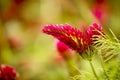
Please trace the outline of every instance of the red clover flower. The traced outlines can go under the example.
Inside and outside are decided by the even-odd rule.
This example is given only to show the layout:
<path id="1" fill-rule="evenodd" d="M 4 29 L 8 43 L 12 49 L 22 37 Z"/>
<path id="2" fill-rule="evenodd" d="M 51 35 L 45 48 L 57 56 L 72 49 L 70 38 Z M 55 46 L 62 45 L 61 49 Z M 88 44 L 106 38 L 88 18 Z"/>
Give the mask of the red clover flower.
<path id="1" fill-rule="evenodd" d="M 59 24 L 55 25 L 50 24 L 45 26 L 44 27 L 42 30 L 43 32 L 49 35 L 51 35 L 58 39 L 59 40 L 64 43 L 72 49 L 76 51 L 77 51 L 81 56 L 83 52 L 88 50 L 92 44 L 93 41 L 92 40 L 93 35 L 100 35 L 99 31 L 100 32 L 102 32 L 102 27 L 97 24 L 98 23 L 93 23 L 86 32 L 86 34 L 85 34 L 79 30 L 75 28 L 68 24 L 62 25 L 64 24 L 57 25 Z"/>
<path id="2" fill-rule="evenodd" d="M 0 80 L 17 80 L 17 74 L 14 68 L 10 66 L 6 65 L 1 65 L 0 70 Z"/>

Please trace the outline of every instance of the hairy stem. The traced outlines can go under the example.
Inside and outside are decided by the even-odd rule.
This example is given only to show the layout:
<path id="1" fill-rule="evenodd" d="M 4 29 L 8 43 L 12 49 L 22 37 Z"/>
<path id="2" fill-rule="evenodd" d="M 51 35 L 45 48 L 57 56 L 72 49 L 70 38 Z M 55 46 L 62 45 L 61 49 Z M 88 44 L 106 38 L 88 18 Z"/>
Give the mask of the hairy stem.
<path id="1" fill-rule="evenodd" d="M 109 30 L 113 36 L 115 40 L 119 43 L 119 41 L 116 36 L 111 29 L 110 27 Z"/>
<path id="2" fill-rule="evenodd" d="M 105 69 L 103 61 L 101 55 L 100 56 L 100 60 L 103 71 L 106 78 L 105 80 L 110 80 L 109 77 L 106 72 Z"/>
<path id="3" fill-rule="evenodd" d="M 80 80 L 79 77 L 77 78 L 78 75 L 80 75 L 79 69 L 78 69 L 76 64 L 74 60 L 70 58 L 71 59 L 66 59 L 66 63 L 68 70 L 70 78 L 70 80 L 75 80 L 73 79 L 77 80 Z"/>
<path id="4" fill-rule="evenodd" d="M 90 65 L 93 73 L 96 78 L 96 80 L 100 80 L 99 79 L 96 73 L 92 63 L 90 59 L 89 61 Z"/>

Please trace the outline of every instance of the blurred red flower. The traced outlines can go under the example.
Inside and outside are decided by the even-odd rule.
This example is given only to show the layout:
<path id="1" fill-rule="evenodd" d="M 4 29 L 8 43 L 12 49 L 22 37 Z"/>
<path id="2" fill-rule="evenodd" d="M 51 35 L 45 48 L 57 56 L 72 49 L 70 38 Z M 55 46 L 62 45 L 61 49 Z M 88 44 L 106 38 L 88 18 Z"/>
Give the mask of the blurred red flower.
<path id="1" fill-rule="evenodd" d="M 18 5 L 24 2 L 26 0 L 13 0 L 15 4 L 16 3 Z"/>
<path id="2" fill-rule="evenodd" d="M 103 24 L 104 24 L 108 21 L 109 17 L 109 7 L 108 3 L 104 0 L 95 0 L 95 3 L 91 6 L 94 6 L 92 8 L 92 12 L 95 17 Z"/>
<path id="3" fill-rule="evenodd" d="M 18 50 L 21 49 L 22 45 L 22 41 L 21 40 L 14 37 L 8 37 L 8 42 L 11 48 Z"/>
<path id="4" fill-rule="evenodd" d="M 69 57 L 71 57 L 73 52 L 72 51 L 69 47 L 70 46 L 68 46 L 62 42 L 60 41 L 58 41 L 56 45 L 57 47 L 57 51 L 59 52 L 60 56 L 64 58 Z"/>
<path id="5" fill-rule="evenodd" d="M 10 66 L 6 65 L 1 65 L 0 74 L 0 80 L 17 80 L 17 74 L 14 68 Z"/>

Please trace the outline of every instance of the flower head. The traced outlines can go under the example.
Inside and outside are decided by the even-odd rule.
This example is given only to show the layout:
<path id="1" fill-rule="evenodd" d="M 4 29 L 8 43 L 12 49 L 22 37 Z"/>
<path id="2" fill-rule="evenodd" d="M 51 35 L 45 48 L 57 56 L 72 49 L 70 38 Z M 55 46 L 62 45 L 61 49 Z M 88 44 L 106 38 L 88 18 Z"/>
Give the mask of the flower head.
<path id="1" fill-rule="evenodd" d="M 14 68 L 10 66 L 6 65 L 1 65 L 0 74 L 0 80 L 16 80 L 17 76 L 17 74 Z"/>
<path id="2" fill-rule="evenodd" d="M 81 32 L 77 29 L 72 27 L 71 25 L 67 24 L 64 25 L 62 24 L 58 25 L 48 25 L 44 26 L 43 31 L 45 33 L 53 36 L 61 41 L 67 45 L 72 49 L 78 51 L 80 53 L 82 48 L 83 42 L 84 41 L 83 38 L 83 33 Z"/>
<path id="3" fill-rule="evenodd" d="M 64 43 L 72 49 L 75 50 L 80 54 L 82 54 L 82 52 L 87 50 L 91 45 L 92 41 L 92 39 L 91 39 L 93 35 L 99 35 L 99 31 L 102 31 L 102 27 L 95 23 L 94 22 L 86 32 L 86 34 L 85 34 L 79 30 L 75 28 L 68 24 L 62 25 L 64 24 L 56 25 L 52 25 L 52 24 L 44 26 L 43 31 L 45 33 L 49 35 L 51 35 L 58 39 L 59 40 Z"/>
<path id="4" fill-rule="evenodd" d="M 94 35 L 100 35 L 100 32 L 102 32 L 102 28 L 99 24 L 95 23 L 91 24 L 93 25 L 90 25 L 89 29 L 87 30 L 87 34 L 91 36 L 92 37 Z"/>

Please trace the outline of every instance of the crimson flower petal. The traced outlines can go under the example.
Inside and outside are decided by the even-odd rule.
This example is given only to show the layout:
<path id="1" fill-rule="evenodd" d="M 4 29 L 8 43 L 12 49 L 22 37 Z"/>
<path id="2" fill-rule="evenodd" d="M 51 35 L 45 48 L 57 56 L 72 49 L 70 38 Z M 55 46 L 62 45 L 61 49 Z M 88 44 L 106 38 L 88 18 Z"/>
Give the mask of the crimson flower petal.
<path id="1" fill-rule="evenodd" d="M 53 25 L 52 24 L 44 26 L 43 30 L 42 31 L 47 34 L 51 35 L 63 42 L 67 45 L 72 49 L 77 51 L 77 52 L 81 53 L 81 52 L 83 48 L 83 40 L 84 42 L 83 37 L 83 33 L 81 32 L 77 29 L 72 27 L 72 26 L 68 24 L 62 25 L 64 24 L 57 25 Z"/>

